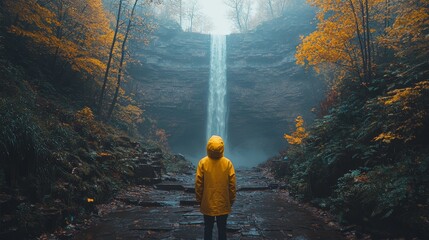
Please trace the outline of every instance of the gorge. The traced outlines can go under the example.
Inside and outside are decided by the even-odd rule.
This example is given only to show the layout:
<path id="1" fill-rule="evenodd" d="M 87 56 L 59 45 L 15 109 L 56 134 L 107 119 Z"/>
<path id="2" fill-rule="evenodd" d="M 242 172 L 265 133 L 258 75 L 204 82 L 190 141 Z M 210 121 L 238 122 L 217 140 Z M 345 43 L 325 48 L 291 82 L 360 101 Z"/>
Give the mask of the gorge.
<path id="1" fill-rule="evenodd" d="M 292 130 L 294 126 L 294 119 L 301 114 L 308 123 L 316 116 L 311 110 L 317 106 L 324 92 L 324 83 L 311 72 L 295 64 L 295 49 L 300 40 L 300 36 L 309 34 L 316 27 L 313 23 L 314 12 L 303 9 L 299 11 L 287 12 L 283 17 L 263 24 L 253 31 L 243 34 L 231 34 L 226 37 L 227 52 L 226 57 L 226 76 L 228 80 L 226 96 L 228 121 L 227 126 L 229 150 L 225 154 L 235 161 L 237 166 L 253 166 L 273 155 L 286 146 L 283 134 Z M 141 48 L 138 52 L 140 64 L 129 68 L 130 75 L 139 82 L 137 96 L 145 105 L 145 112 L 157 121 L 158 127 L 165 129 L 169 137 L 169 143 L 172 150 L 183 155 L 195 163 L 205 154 L 206 134 L 210 71 L 210 35 L 184 32 L 176 25 L 171 23 L 160 25 L 150 45 Z"/>

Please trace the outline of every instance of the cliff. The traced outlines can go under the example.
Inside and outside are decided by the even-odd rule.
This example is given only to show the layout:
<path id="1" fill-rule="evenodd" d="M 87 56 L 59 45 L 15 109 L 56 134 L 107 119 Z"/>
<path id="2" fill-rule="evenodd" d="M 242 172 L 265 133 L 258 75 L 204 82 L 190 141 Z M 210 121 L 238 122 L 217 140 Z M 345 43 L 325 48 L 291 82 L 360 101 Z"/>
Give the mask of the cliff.
<path id="1" fill-rule="evenodd" d="M 228 88 L 227 99 L 229 110 L 228 134 L 226 155 L 234 159 L 237 165 L 254 165 L 275 154 L 286 145 L 282 137 L 285 132 L 289 132 L 293 129 L 295 116 L 302 115 L 308 122 L 314 117 L 310 110 L 317 105 L 323 93 L 323 83 L 302 67 L 295 64 L 294 54 L 299 41 L 299 36 L 309 34 L 314 28 L 313 21 L 314 13 L 308 10 L 287 14 L 283 17 L 263 24 L 253 31 L 245 34 L 232 34 L 227 36 L 227 68 Z M 131 76 L 139 81 L 140 100 L 146 103 L 146 113 L 156 119 L 159 127 L 164 128 L 170 136 L 169 141 L 172 150 L 183 154 L 195 162 L 205 153 L 208 83 L 210 66 L 210 36 L 201 34 L 183 32 L 173 25 L 160 27 L 151 44 L 140 51 L 139 58 L 141 65 L 135 65 L 130 70 Z"/>

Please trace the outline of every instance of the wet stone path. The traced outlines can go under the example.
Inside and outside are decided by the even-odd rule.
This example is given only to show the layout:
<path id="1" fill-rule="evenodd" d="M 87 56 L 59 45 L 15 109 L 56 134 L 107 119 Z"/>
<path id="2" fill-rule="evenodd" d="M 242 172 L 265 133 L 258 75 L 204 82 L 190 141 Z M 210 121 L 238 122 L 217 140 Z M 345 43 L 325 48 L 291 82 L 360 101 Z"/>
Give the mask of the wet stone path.
<path id="1" fill-rule="evenodd" d="M 98 217 L 94 222 L 92 226 L 76 235 L 74 239 L 108 240 L 113 239 L 203 239 L 203 218 L 194 199 L 193 175 L 166 177 L 163 183 L 153 186 L 134 186 L 118 195 L 112 203 L 99 207 Z M 257 169 L 237 170 L 237 198 L 232 211 L 228 218 L 228 239 L 292 239 L 296 240 L 317 239 L 345 239 L 335 223 L 328 220 L 322 212 L 314 212 L 293 201 L 278 183 L 264 176 L 263 172 Z M 216 225 L 214 231 L 214 239 L 217 239 L 216 232 Z"/>

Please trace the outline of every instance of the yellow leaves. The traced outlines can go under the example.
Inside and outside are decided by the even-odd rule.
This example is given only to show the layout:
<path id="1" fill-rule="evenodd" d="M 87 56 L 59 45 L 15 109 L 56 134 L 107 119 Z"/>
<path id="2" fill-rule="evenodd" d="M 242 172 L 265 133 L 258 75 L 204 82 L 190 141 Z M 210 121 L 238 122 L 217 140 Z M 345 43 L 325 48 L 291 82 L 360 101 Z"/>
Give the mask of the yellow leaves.
<path id="1" fill-rule="evenodd" d="M 340 69 L 344 69 L 353 74 L 365 77 L 367 69 L 375 70 L 374 58 L 366 59 L 368 53 L 377 54 L 380 50 L 381 46 L 395 50 L 397 56 L 411 56 L 417 53 L 424 55 L 429 47 L 429 4 L 428 0 L 399 1 L 371 0 L 363 2 L 359 0 L 306 0 L 312 5 L 316 6 L 319 10 L 317 16 L 318 22 L 316 31 L 305 37 L 297 48 L 296 57 L 297 64 L 312 66 L 317 72 L 322 67 L 335 65 Z M 372 61 L 369 66 L 366 60 Z M 367 2 L 369 6 L 364 6 Z M 370 38 L 368 42 L 367 35 Z"/>
<path id="2" fill-rule="evenodd" d="M 314 67 L 317 72 L 319 64 L 330 63 L 339 64 L 346 66 L 352 66 L 349 52 L 352 49 L 345 48 L 354 36 L 353 33 L 353 27 L 350 26 L 351 24 L 349 19 L 336 15 L 336 17 L 332 17 L 324 20 L 318 24 L 318 29 L 302 39 L 302 43 L 297 47 L 296 58 L 296 63 L 302 65 L 307 64 Z"/>
<path id="3" fill-rule="evenodd" d="M 389 105 L 400 102 L 406 103 L 407 99 L 414 98 L 422 94 L 422 91 L 426 90 L 427 92 L 429 89 L 429 81 L 424 81 L 417 83 L 414 87 L 410 87 L 399 89 L 394 90 L 387 93 L 390 96 L 378 98 L 385 105 Z M 402 104 L 405 106 L 406 108 L 406 104 Z"/>
<path id="4" fill-rule="evenodd" d="M 429 44 L 427 32 L 429 31 L 429 14 L 428 10 L 429 6 L 429 1 L 422 1 L 418 5 L 414 2 L 405 1 L 391 7 L 390 11 L 394 13 L 396 17 L 393 19 L 386 19 L 394 23 L 385 29 L 386 34 L 379 37 L 378 39 L 384 47 L 395 50 L 397 56 L 403 57 L 407 55 L 412 56 L 416 53 L 420 53 L 422 51 L 427 51 Z"/>
<path id="5" fill-rule="evenodd" d="M 419 136 L 419 132 L 426 124 L 429 114 L 427 105 L 429 98 L 429 80 L 417 82 L 414 86 L 394 90 L 387 93 L 387 96 L 378 98 L 379 104 L 383 106 L 386 116 L 393 119 L 388 119 L 387 123 L 390 123 L 383 129 L 383 133 L 373 139 L 375 141 L 381 141 L 389 144 L 393 140 L 398 139 L 404 142 L 407 142 L 415 139 Z"/>
<path id="6" fill-rule="evenodd" d="M 306 131 L 304 127 L 304 121 L 302 117 L 303 116 L 298 116 L 295 120 L 296 123 L 295 128 L 296 126 L 296 131 L 291 134 L 292 135 L 284 134 L 284 138 L 288 141 L 289 144 L 296 145 L 300 145 L 304 139 L 308 137 L 309 135 Z"/>
<path id="7" fill-rule="evenodd" d="M 103 157 L 110 157 L 113 155 L 110 153 L 105 152 L 101 152 L 97 154 L 98 156 Z"/>
<path id="8" fill-rule="evenodd" d="M 385 143 L 392 143 L 390 142 L 396 139 L 402 139 L 402 137 L 396 134 L 389 132 L 385 133 L 382 133 L 378 135 L 378 136 L 373 139 L 375 141 L 381 141 Z"/>
<path id="9" fill-rule="evenodd" d="M 117 117 L 123 121 L 129 124 L 141 123 L 144 121 L 143 114 L 143 110 L 137 106 L 130 104 L 126 106 L 120 106 L 119 116 Z"/>
<path id="10" fill-rule="evenodd" d="M 92 75 L 96 75 L 102 72 L 105 68 L 105 63 L 96 58 L 90 57 L 77 57 L 74 62 L 73 69 L 79 71 L 79 70 L 83 70 L 88 73 Z"/>
<path id="11" fill-rule="evenodd" d="M 76 113 L 76 117 L 78 120 L 87 121 L 93 121 L 94 119 L 94 115 L 92 111 L 89 107 L 84 107 L 84 108 Z"/>
<path id="12" fill-rule="evenodd" d="M 411 95 L 413 91 L 412 90 L 411 88 L 407 88 L 403 89 L 395 90 L 391 92 L 392 96 L 383 98 L 383 103 L 386 105 L 390 105 L 397 102 L 401 101 L 401 100 L 406 98 L 406 97 Z"/>
<path id="13" fill-rule="evenodd" d="M 44 52 L 55 56 L 70 64 L 72 69 L 85 75 L 99 75 L 104 67 L 102 60 L 106 55 L 106 51 L 109 47 L 111 40 L 106 39 L 106 36 L 111 36 L 112 31 L 109 27 L 109 22 L 103 8 L 101 0 L 90 0 L 68 1 L 62 2 L 61 12 L 58 8 L 59 1 L 47 1 L 42 4 L 38 1 L 34 0 L 6 0 L 5 5 L 7 10 L 11 16 L 17 16 L 17 21 L 9 29 L 10 32 L 28 38 L 39 47 L 42 47 Z"/>

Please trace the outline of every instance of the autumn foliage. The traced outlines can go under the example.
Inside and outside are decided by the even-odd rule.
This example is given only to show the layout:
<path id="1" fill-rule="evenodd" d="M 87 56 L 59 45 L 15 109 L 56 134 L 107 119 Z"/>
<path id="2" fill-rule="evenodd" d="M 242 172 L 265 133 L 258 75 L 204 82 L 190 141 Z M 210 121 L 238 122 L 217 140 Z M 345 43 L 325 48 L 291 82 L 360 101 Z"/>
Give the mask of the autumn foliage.
<path id="1" fill-rule="evenodd" d="M 312 68 L 329 77 L 330 88 L 325 100 L 321 103 L 320 115 L 309 128 L 309 133 L 300 149 L 289 148 L 285 154 L 288 160 L 284 177 L 288 180 L 291 192 L 296 196 L 333 211 L 346 224 L 357 223 L 371 230 L 401 234 L 410 237 L 420 236 L 423 240 L 429 236 L 429 221 L 426 213 L 429 211 L 429 139 L 429 40 L 429 1 L 423 0 L 401 1 L 397 0 L 308 0 L 317 10 L 317 29 L 307 36 L 302 36 L 302 42 L 297 48 L 296 56 L 297 64 Z M 297 131 L 290 135 L 284 135 L 290 144 L 299 144 L 303 131 L 299 131 L 297 118 Z"/>
<path id="2" fill-rule="evenodd" d="M 286 139 L 289 144 L 296 145 L 300 145 L 304 139 L 308 137 L 309 134 L 306 131 L 304 127 L 304 121 L 302 117 L 303 116 L 298 116 L 295 120 L 296 124 L 295 126 L 296 128 L 295 133 L 294 131 L 291 135 L 285 134 L 284 133 L 284 138 Z"/>
<path id="3" fill-rule="evenodd" d="M 87 103 L 93 106 L 98 104 L 95 113 L 98 117 L 104 117 L 111 121 L 113 114 L 116 119 L 125 118 L 122 110 L 130 109 L 131 104 L 134 108 L 138 108 L 127 94 L 123 86 L 127 80 L 124 75 L 126 64 L 129 59 L 127 49 L 127 39 L 132 39 L 131 28 L 131 22 L 135 31 L 138 31 L 142 39 L 147 40 L 147 34 L 153 30 L 153 26 L 148 22 L 144 15 L 134 16 L 128 13 L 129 4 L 121 4 L 118 10 L 117 20 L 113 14 L 107 11 L 101 0 L 90 1 L 86 0 L 73 1 L 69 0 L 42 1 L 6 0 L 4 4 L 7 15 L 7 30 L 14 35 L 26 39 L 28 49 L 36 55 L 41 55 L 42 62 L 50 68 L 57 83 L 63 84 L 70 81 L 70 76 L 78 75 L 80 79 L 75 81 L 81 81 L 88 97 L 92 102 Z M 111 25 L 113 21 L 117 22 L 117 28 L 112 30 Z M 128 25 L 127 29 L 121 28 L 128 20 Z M 136 8 L 138 1 L 134 1 L 133 13 Z M 103 100 L 108 100 L 108 104 L 103 105 Z"/>
<path id="4" fill-rule="evenodd" d="M 126 62 L 132 61 L 125 42 L 124 28 L 118 29 L 117 42 L 113 48 L 111 68 L 107 76 L 105 99 L 112 117 L 108 120 L 97 112 L 96 100 L 100 95 L 101 81 L 107 67 L 107 61 L 114 33 L 111 23 L 116 20 L 101 0 L 6 0 L 0 2 L 0 182 L 1 208 L 0 238 L 14 239 L 35 238 L 44 232 L 51 232 L 67 225 L 74 226 L 82 216 L 94 210 L 94 203 L 106 202 L 118 190 L 133 178 L 134 162 L 119 161 L 125 159 L 135 159 L 143 154 L 143 145 L 148 143 L 139 129 L 144 121 L 143 111 L 129 93 L 124 83 L 132 81 L 126 74 Z M 134 30 L 139 29 L 139 37 L 144 38 L 148 32 L 143 23 L 134 20 Z M 119 22 L 122 27 L 128 18 L 129 1 L 125 5 Z M 129 40 L 139 44 L 130 31 Z M 140 14 L 133 19 L 142 19 Z M 119 71 L 120 62 L 123 68 Z M 103 113 L 108 112 L 105 106 Z M 149 146 L 155 148 L 155 143 Z"/>
<path id="5" fill-rule="evenodd" d="M 36 45 L 34 51 L 39 51 L 40 47 L 44 53 L 53 56 L 53 65 L 58 64 L 57 60 L 61 59 L 71 65 L 73 70 L 84 73 L 87 76 L 100 74 L 104 68 L 105 64 L 103 59 L 106 53 L 106 47 L 112 32 L 109 26 L 109 21 L 103 8 L 101 0 L 90 1 L 84 0 L 74 1 L 60 0 L 56 1 L 14 0 L 6 0 L 5 5 L 11 16 L 15 17 L 13 24 L 9 29 L 12 33 L 28 38 Z"/>
<path id="6" fill-rule="evenodd" d="M 401 1 L 397 0 L 390 1 L 380 0 L 346 0 L 342 1 L 326 0 L 308 0 L 309 3 L 319 9 L 317 16 L 318 21 L 317 30 L 309 35 L 302 38 L 302 42 L 297 48 L 297 63 L 313 67 L 318 71 L 323 67 L 329 66 L 345 76 L 357 77 L 364 82 L 371 80 L 377 73 L 377 69 L 387 56 L 383 49 L 393 49 L 396 55 L 403 56 L 415 53 L 417 49 L 427 51 L 428 47 L 427 35 L 428 23 L 428 2 L 424 0 Z"/>

